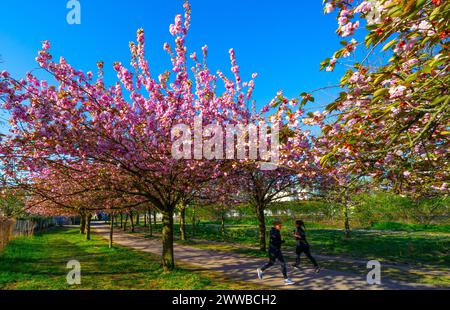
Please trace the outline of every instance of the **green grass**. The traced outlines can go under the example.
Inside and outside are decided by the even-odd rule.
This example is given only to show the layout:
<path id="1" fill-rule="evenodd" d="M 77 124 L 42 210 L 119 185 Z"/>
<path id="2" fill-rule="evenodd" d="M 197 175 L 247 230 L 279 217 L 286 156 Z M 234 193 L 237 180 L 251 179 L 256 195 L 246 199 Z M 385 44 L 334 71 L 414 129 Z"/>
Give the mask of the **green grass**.
<path id="1" fill-rule="evenodd" d="M 324 254 L 348 256 L 363 259 L 377 259 L 381 261 L 390 261 L 400 263 L 418 263 L 440 265 L 450 267 L 450 261 L 449 250 L 450 248 L 450 235 L 435 235 L 427 233 L 409 233 L 405 232 L 397 233 L 369 231 L 356 231 L 352 232 L 350 238 L 345 238 L 341 230 L 321 230 L 313 229 L 308 232 L 309 239 L 316 251 Z M 293 241 L 289 239 L 288 243 L 293 245 Z"/>
<path id="2" fill-rule="evenodd" d="M 319 254 L 341 256 L 364 260 L 376 259 L 382 261 L 401 263 L 433 265 L 450 268 L 450 234 L 438 232 L 431 230 L 418 231 L 362 230 L 352 231 L 350 238 L 345 238 L 343 231 L 339 229 L 318 228 L 322 226 L 308 224 L 307 236 L 314 252 Z M 236 243 L 251 246 L 258 246 L 258 232 L 255 225 L 245 224 L 227 225 L 225 237 L 220 234 L 220 225 L 204 223 L 198 226 L 194 238 L 212 241 Z M 285 247 L 293 249 L 295 245 L 295 240 L 289 236 L 293 228 L 287 222 L 282 232 L 286 241 Z M 192 236 L 192 228 L 188 224 L 187 229 L 188 236 Z M 162 226 L 158 224 L 154 231 L 159 232 Z M 179 226 L 175 225 L 174 232 L 178 232 Z M 240 249 L 239 251 L 250 251 L 247 249 Z"/>
<path id="3" fill-rule="evenodd" d="M 387 278 L 408 283 L 416 283 L 432 285 L 436 287 L 445 288 L 450 288 L 450 276 L 448 260 L 448 253 L 440 252 L 429 248 L 439 248 L 443 251 L 448 248 L 448 236 L 446 240 L 447 245 L 438 246 L 434 245 L 426 238 L 421 237 L 418 241 L 417 236 L 410 238 L 415 241 L 410 242 L 410 252 L 398 252 L 405 248 L 406 236 L 397 234 L 397 240 L 392 240 L 393 236 L 388 236 L 389 240 L 384 240 L 381 233 L 379 238 L 373 238 L 373 234 L 356 232 L 348 239 L 342 238 L 342 230 L 337 232 L 312 230 L 310 234 L 315 243 L 313 247 L 313 255 L 319 254 L 336 255 L 318 259 L 321 266 L 327 269 L 345 271 L 355 273 L 365 277 L 367 273 L 366 261 L 373 259 L 398 263 L 415 263 L 408 268 L 408 265 L 384 265 L 383 273 Z M 244 247 L 240 244 L 233 244 L 225 242 L 214 242 L 196 239 L 176 242 L 203 249 L 230 252 L 247 255 L 255 257 L 266 258 L 267 254 L 254 247 Z M 294 245 L 292 241 L 288 241 L 283 250 L 287 259 L 292 261 Z M 426 269 L 413 267 L 420 261 L 422 263 L 431 261 L 435 264 Z M 332 244 L 339 244 L 339 251 L 330 251 Z M 341 258 L 351 256 L 350 252 L 359 263 Z M 305 257 L 304 262 L 312 267 Z M 437 275 L 427 270 L 436 270 Z M 418 244 L 424 248 L 414 248 Z M 318 245 L 324 247 L 319 249 Z M 376 257 L 373 253 L 380 255 Z M 433 241 L 437 242 L 434 236 Z"/>
<path id="4" fill-rule="evenodd" d="M 94 235 L 91 241 L 85 241 L 76 229 L 56 228 L 45 233 L 41 233 L 31 237 L 22 237 L 12 240 L 0 255 L 0 289 L 30 289 L 49 290 L 72 289 L 172 289 L 217 289 L 221 290 L 234 289 L 255 289 L 255 286 L 228 280 L 218 273 L 199 271 L 192 272 L 191 267 L 181 266 L 186 269 L 177 269 L 169 273 L 162 272 L 158 256 L 120 247 L 109 249 L 106 241 Z M 81 265 L 81 286 L 71 286 L 66 283 L 67 268 L 66 264 L 71 258 L 79 261 Z"/>
<path id="5" fill-rule="evenodd" d="M 417 232 L 429 232 L 446 233 L 450 234 L 450 225 L 432 225 L 412 224 L 408 224 L 392 222 L 382 222 L 372 225 L 371 229 L 382 230 L 400 231 Z"/>

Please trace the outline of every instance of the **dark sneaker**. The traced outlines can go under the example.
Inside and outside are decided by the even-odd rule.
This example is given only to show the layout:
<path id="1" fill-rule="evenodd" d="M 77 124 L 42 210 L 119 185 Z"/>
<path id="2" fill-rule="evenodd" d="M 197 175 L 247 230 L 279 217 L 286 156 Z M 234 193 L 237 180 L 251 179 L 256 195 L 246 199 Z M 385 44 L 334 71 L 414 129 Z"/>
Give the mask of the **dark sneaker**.
<path id="1" fill-rule="evenodd" d="M 300 266 L 297 264 L 292 264 L 292 267 L 296 269 L 300 269 Z"/>
<path id="2" fill-rule="evenodd" d="M 315 273 L 319 273 L 321 269 L 320 266 L 316 266 L 318 267 L 315 267 Z"/>

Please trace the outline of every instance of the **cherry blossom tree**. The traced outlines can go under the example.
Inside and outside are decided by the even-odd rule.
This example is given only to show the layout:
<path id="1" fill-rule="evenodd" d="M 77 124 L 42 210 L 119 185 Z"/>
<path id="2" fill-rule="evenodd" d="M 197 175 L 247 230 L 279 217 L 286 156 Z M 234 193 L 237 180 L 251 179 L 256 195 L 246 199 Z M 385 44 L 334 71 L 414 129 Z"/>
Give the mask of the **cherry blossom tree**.
<path id="1" fill-rule="evenodd" d="M 343 91 L 335 101 L 328 106 L 325 113 L 319 113 L 319 120 L 313 121 L 321 126 L 324 134 L 322 138 L 329 143 L 329 151 L 322 162 L 334 165 L 337 161 L 354 177 L 365 175 L 381 186 L 414 196 L 448 195 L 450 132 L 449 56 L 448 51 L 450 2 L 436 0 L 415 1 L 410 0 L 398 1 L 385 0 L 359 1 L 326 1 L 325 12 L 337 11 L 338 25 L 337 34 L 344 38 L 352 37 L 357 29 L 364 26 L 367 33 L 363 44 L 354 40 L 342 42 L 344 47 L 322 63 L 322 68 L 331 72 L 339 63 L 350 67 L 340 81 Z M 347 61 L 357 48 L 363 50 L 355 55 L 357 61 Z"/>
<path id="2" fill-rule="evenodd" d="M 297 199 L 304 191 L 313 191 L 317 186 L 317 182 L 321 182 L 322 172 L 319 163 L 320 157 L 316 155 L 314 147 L 315 139 L 311 134 L 309 129 L 305 127 L 302 121 L 305 112 L 303 107 L 309 100 L 287 99 L 281 90 L 275 98 L 256 113 L 254 108 L 249 123 L 254 124 L 263 124 L 266 119 L 272 122 L 272 131 L 277 127 L 279 131 L 276 141 L 273 136 L 267 142 L 269 153 L 278 152 L 278 159 L 273 169 L 265 169 L 261 161 L 247 159 L 236 162 L 232 177 L 239 186 L 241 198 L 252 206 L 258 219 L 259 235 L 259 246 L 262 251 L 266 251 L 266 223 L 265 212 L 269 204 L 287 198 Z M 260 160 L 265 158 L 260 156 Z"/>
<path id="3" fill-rule="evenodd" d="M 163 246 L 162 261 L 165 271 L 174 268 L 173 249 L 173 212 L 186 195 L 200 188 L 210 180 L 218 177 L 222 174 L 221 161 L 201 159 L 176 159 L 172 153 L 172 127 L 181 123 L 193 127 L 195 118 L 201 114 L 203 127 L 213 123 L 219 125 L 247 118 L 246 100 L 253 90 L 251 81 L 245 87 L 239 75 L 239 68 L 231 50 L 233 78 L 227 78 L 223 72 L 212 73 L 206 63 L 207 47 L 202 47 L 203 61 L 199 61 L 195 52 L 190 55 L 193 65 L 191 72 L 188 67 L 188 53 L 185 40 L 190 25 L 191 13 L 189 4 L 185 2 L 185 16 L 177 15 L 169 30 L 175 39 L 174 47 L 164 43 L 164 48 L 170 55 L 172 67 L 155 78 L 150 71 L 149 63 L 145 56 L 144 30 L 137 31 L 137 42 L 130 44 L 132 69 L 128 69 L 120 63 L 113 64 L 119 81 L 112 87 L 106 87 L 104 80 L 104 64 L 99 61 L 97 78 L 92 72 L 85 73 L 74 68 L 62 57 L 56 63 L 50 53 L 50 43 L 46 40 L 36 59 L 42 71 L 48 74 L 55 83 L 40 79 L 30 72 L 22 79 L 14 79 L 6 72 L 1 73 L 2 82 L 1 93 L 6 96 L 4 107 L 11 112 L 11 134 L 2 141 L 1 152 L 6 174 L 13 176 L 19 170 L 22 178 L 29 174 L 37 175 L 52 165 L 68 165 L 67 161 L 79 161 L 101 165 L 117 170 L 120 177 L 108 179 L 110 191 L 148 200 L 162 215 L 163 227 Z M 216 89 L 219 81 L 224 82 L 225 90 L 221 93 Z"/>

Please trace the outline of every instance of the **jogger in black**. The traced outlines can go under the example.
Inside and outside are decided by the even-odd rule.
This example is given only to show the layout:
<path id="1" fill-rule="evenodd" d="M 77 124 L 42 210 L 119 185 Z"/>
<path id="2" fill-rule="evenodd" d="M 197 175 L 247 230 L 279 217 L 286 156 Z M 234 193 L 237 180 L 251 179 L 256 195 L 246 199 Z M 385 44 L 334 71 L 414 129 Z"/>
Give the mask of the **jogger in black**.
<path id="1" fill-rule="evenodd" d="M 310 246 L 306 239 L 306 231 L 304 223 L 302 220 L 297 220 L 296 223 L 296 230 L 295 230 L 293 235 L 296 239 L 297 243 L 296 244 L 296 261 L 293 267 L 298 268 L 300 267 L 300 262 L 301 254 L 304 253 L 314 266 L 317 273 L 321 270 L 317 262 L 311 254 L 310 251 Z"/>
<path id="2" fill-rule="evenodd" d="M 258 276 L 261 280 L 263 278 L 264 272 L 267 269 L 273 266 L 277 260 L 280 262 L 282 274 L 283 274 L 284 280 L 285 285 L 289 285 L 294 284 L 287 276 L 287 270 L 286 263 L 281 250 L 281 245 L 285 242 L 282 240 L 280 231 L 282 227 L 281 222 L 274 222 L 272 227 L 270 231 L 269 253 L 269 262 L 262 267 L 257 269 Z"/>

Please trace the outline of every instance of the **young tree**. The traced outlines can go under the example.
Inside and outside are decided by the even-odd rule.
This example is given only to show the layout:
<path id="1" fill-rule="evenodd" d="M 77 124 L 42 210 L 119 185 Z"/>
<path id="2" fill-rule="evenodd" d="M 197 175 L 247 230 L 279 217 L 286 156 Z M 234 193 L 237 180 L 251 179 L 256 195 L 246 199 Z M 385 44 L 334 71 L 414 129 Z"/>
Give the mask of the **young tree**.
<path id="1" fill-rule="evenodd" d="M 278 126 L 279 136 L 275 141 L 273 135 L 267 143 L 271 153 L 275 152 L 279 153 L 274 169 L 265 170 L 261 162 L 248 159 L 236 162 L 236 168 L 233 174 L 236 183 L 240 185 L 241 195 L 253 208 L 258 221 L 259 231 L 259 244 L 262 251 L 266 251 L 266 234 L 265 211 L 270 204 L 288 197 L 298 197 L 301 192 L 313 190 L 321 176 L 320 166 L 313 145 L 315 139 L 310 135 L 310 131 L 303 128 L 302 118 L 304 113 L 303 106 L 308 100 L 300 101 L 296 99 L 290 100 L 283 96 L 281 91 L 272 101 L 249 119 L 249 123 L 257 125 L 264 124 L 264 119 L 270 119 L 275 127 L 271 128 L 272 132 Z M 273 114 L 267 115 L 271 108 L 275 110 Z M 260 159 L 263 159 L 260 148 Z M 258 136 L 260 140 L 265 138 Z"/>

